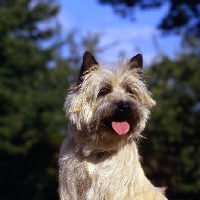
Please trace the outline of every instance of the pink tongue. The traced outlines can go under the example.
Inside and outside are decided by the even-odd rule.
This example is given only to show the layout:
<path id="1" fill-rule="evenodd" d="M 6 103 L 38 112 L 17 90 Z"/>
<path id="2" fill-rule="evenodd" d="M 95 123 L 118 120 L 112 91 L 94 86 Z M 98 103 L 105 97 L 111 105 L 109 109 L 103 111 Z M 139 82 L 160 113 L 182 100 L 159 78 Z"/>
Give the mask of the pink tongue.
<path id="1" fill-rule="evenodd" d="M 130 125 L 125 121 L 126 122 L 114 122 L 113 120 L 112 125 L 112 127 L 115 131 L 116 133 L 117 131 L 118 135 L 123 135 L 127 133 L 130 129 Z"/>

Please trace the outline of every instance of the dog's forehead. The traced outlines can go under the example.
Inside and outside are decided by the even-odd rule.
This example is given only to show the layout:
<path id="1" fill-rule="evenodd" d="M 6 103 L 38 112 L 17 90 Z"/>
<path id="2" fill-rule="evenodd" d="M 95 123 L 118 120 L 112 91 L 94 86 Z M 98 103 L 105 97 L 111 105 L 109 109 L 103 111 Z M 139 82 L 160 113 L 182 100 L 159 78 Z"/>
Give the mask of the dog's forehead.
<path id="1" fill-rule="evenodd" d="M 99 69 L 104 71 L 105 73 L 107 72 L 111 74 L 116 77 L 116 76 L 123 77 L 123 76 L 136 77 L 138 78 L 139 76 L 138 72 L 138 68 L 133 68 L 130 66 L 130 62 L 129 60 L 125 60 L 119 59 L 119 60 L 111 62 L 106 62 L 100 63 L 99 68 Z"/>
<path id="2" fill-rule="evenodd" d="M 111 85 L 113 87 L 124 87 L 124 85 L 127 85 L 135 83 L 139 81 L 137 77 L 130 73 L 130 71 L 126 70 L 119 70 L 119 68 L 113 69 L 108 69 L 103 68 L 98 70 L 93 78 L 96 81 L 92 82 L 96 84 L 98 82 L 102 85 Z"/>

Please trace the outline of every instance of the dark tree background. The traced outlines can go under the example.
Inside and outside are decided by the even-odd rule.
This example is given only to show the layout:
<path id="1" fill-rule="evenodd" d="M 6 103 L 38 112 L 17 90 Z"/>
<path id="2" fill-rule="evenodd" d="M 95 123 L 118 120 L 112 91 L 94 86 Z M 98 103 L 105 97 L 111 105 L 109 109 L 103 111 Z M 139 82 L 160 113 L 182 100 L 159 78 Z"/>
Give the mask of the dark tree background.
<path id="1" fill-rule="evenodd" d="M 200 127 L 200 88 L 199 83 L 200 71 L 199 66 L 200 58 L 193 54 L 182 54 L 177 60 L 172 62 L 168 58 L 164 58 L 161 64 L 153 64 L 146 72 L 146 79 L 153 94 L 154 98 L 157 102 L 157 106 L 153 110 L 151 118 L 146 130 L 145 131 L 145 136 L 147 139 L 142 142 L 141 150 L 146 172 L 150 179 L 158 186 L 167 186 L 167 196 L 171 199 L 200 199 L 200 144 L 200 139 L 199 135 Z"/>
<path id="2" fill-rule="evenodd" d="M 0 200 L 23 199 L 42 199 L 57 199 L 57 159 L 60 145 L 62 138 L 60 131 L 64 126 L 64 113 L 62 113 L 62 107 L 64 99 L 64 94 L 57 90 L 58 86 L 65 88 L 68 86 L 67 75 L 69 71 L 66 65 L 65 69 L 61 66 L 56 69 L 52 69 L 48 68 L 49 63 L 55 61 L 55 57 L 57 45 L 53 42 L 58 32 L 56 23 L 53 23 L 54 18 L 58 12 L 58 7 L 53 0 L 40 1 L 28 0 L 0 0 L 0 181 Z M 51 40 L 51 44 L 46 48 L 41 46 L 41 42 L 46 42 Z M 67 76 L 61 80 L 57 78 L 58 74 L 64 74 Z M 47 25 L 51 20 L 52 26 Z"/>

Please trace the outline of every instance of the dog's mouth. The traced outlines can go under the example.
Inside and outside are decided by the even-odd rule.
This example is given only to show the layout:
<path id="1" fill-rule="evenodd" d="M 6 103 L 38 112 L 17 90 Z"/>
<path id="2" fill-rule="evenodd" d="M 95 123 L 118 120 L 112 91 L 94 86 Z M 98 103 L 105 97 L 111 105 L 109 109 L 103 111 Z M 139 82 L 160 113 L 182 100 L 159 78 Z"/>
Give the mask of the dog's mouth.
<path id="1" fill-rule="evenodd" d="M 113 106 L 112 110 L 105 110 L 105 117 L 99 121 L 101 123 L 94 124 L 93 122 L 94 127 L 98 128 L 95 130 L 99 130 L 103 131 L 108 129 L 112 133 L 114 133 L 120 136 L 122 136 L 130 133 L 131 131 L 135 126 L 138 120 L 137 118 L 138 114 L 137 107 L 135 106 L 130 102 L 122 101 L 118 101 L 113 104 Z"/>
<path id="2" fill-rule="evenodd" d="M 121 136 L 124 135 L 126 135 L 130 130 L 131 129 L 130 122 L 124 119 L 123 120 L 109 119 L 104 119 L 102 123 L 102 127 L 107 128 L 108 128 L 117 134 Z"/>
<path id="3" fill-rule="evenodd" d="M 118 122 L 112 121 L 111 125 L 114 131 L 119 135 L 124 135 L 128 133 L 130 129 L 130 126 L 128 122 L 126 121 Z"/>

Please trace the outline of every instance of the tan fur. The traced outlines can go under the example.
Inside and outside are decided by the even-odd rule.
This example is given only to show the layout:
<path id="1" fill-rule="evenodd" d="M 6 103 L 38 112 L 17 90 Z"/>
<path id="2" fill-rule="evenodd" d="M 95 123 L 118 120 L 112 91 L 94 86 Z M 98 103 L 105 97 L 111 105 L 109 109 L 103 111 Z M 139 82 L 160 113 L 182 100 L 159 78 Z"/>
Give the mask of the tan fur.
<path id="1" fill-rule="evenodd" d="M 71 87 L 66 99 L 65 106 L 66 112 L 69 118 L 68 130 L 68 134 L 61 148 L 59 163 L 59 194 L 61 200 L 155 200 L 166 199 L 163 194 L 164 190 L 154 187 L 146 177 L 141 166 L 137 146 L 137 141 L 144 128 L 150 113 L 149 109 L 156 104 L 155 103 L 141 78 L 141 69 L 139 57 L 135 57 L 129 62 L 119 61 L 116 65 L 112 64 L 112 69 L 106 69 L 98 64 L 90 54 L 85 55 L 87 63 L 83 63 L 84 69 L 81 73 L 80 81 L 75 84 Z M 123 113 L 124 117 L 131 125 L 130 131 L 124 135 L 118 135 L 108 125 L 113 117 L 115 117 L 117 108 L 121 104 L 130 106 L 130 114 Z M 117 117 L 120 117 L 118 112 Z"/>

